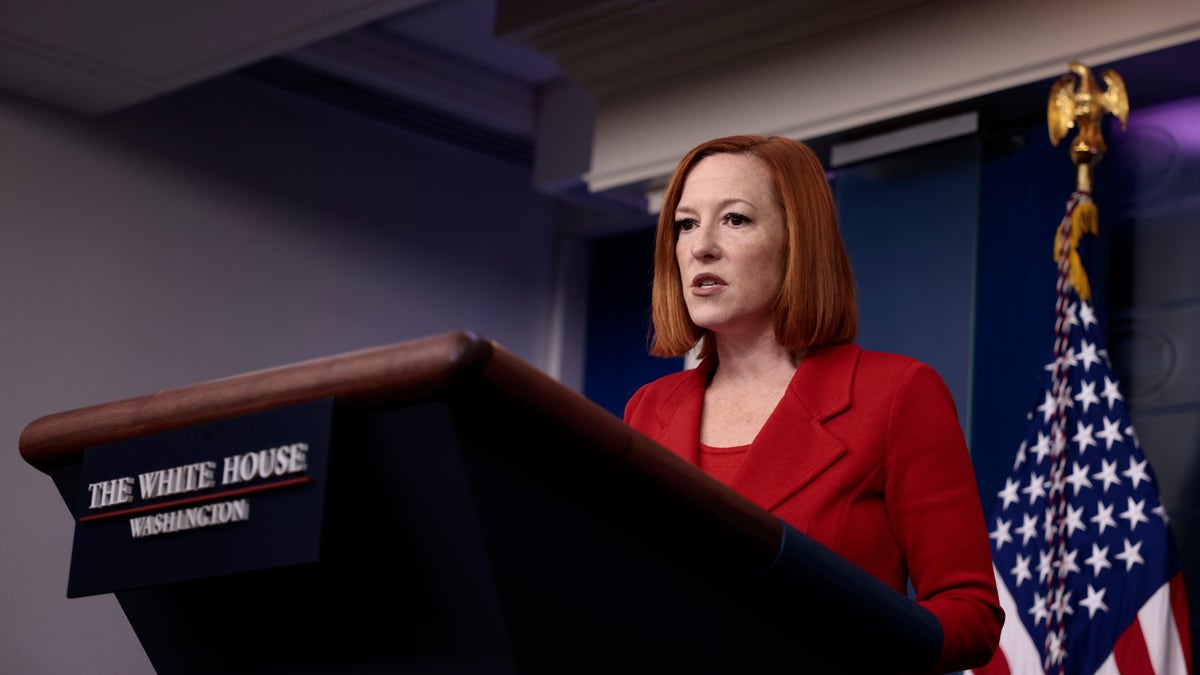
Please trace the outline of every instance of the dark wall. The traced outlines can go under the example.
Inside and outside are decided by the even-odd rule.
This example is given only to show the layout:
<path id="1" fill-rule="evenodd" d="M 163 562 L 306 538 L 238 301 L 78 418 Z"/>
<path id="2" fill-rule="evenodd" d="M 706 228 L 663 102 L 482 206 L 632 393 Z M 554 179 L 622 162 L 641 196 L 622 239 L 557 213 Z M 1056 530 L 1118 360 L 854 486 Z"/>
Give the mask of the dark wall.
<path id="1" fill-rule="evenodd" d="M 648 225 L 643 229 L 593 242 L 591 255 L 584 384 L 583 391 L 587 397 L 619 417 L 623 415 L 625 403 L 639 386 L 657 377 L 683 368 L 683 358 L 665 359 L 647 355 L 651 331 L 650 296 L 653 264 L 654 226 Z"/>
<path id="2" fill-rule="evenodd" d="M 1193 646 L 1200 630 L 1200 496 L 1195 487 L 1200 479 L 1200 266 L 1195 259 L 1200 247 L 1200 106 L 1200 95 L 1138 110 L 1131 114 L 1127 132 L 1112 131 L 1103 174 L 1105 193 L 1100 197 L 1101 261 L 1106 274 L 1101 285 L 1108 298 L 1109 350 L 1115 373 L 1121 381 L 1139 442 L 1155 473 L 1174 537 L 1180 549 L 1189 598 Z"/>

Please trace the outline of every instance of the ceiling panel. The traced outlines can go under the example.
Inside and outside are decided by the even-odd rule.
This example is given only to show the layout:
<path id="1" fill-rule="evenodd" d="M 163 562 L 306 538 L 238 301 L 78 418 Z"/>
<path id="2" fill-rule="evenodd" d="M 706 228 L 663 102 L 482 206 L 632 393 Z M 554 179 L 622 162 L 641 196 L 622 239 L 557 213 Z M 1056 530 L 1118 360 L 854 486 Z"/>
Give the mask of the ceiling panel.
<path id="1" fill-rule="evenodd" d="M 371 22 L 425 4 L 429 0 L 213 0 L 191 3 L 166 3 L 155 0 L 128 0 L 121 2 L 80 2 L 73 0 L 40 0 L 36 2 L 7 2 L 0 4 L 0 90 L 62 109 L 89 115 L 106 113 L 232 70 L 272 55 L 298 48 Z"/>

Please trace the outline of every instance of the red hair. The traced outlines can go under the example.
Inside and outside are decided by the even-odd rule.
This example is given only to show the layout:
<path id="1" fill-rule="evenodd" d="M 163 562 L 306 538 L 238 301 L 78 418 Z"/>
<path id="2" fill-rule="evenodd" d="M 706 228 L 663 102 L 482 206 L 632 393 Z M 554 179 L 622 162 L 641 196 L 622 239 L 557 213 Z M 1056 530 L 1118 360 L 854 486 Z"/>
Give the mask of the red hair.
<path id="1" fill-rule="evenodd" d="M 708 333 L 692 322 L 686 307 L 675 250 L 678 233 L 675 223 L 675 214 L 686 178 L 698 162 L 705 157 L 722 153 L 751 155 L 761 160 L 772 178 L 774 195 L 783 212 L 786 229 L 783 282 L 774 303 L 775 336 L 780 345 L 795 351 L 828 344 L 853 342 L 857 333 L 858 318 L 852 270 L 840 233 L 832 193 L 822 165 L 811 149 L 801 142 L 778 136 L 738 135 L 706 141 L 688 152 L 676 167 L 666 187 L 656 232 L 652 294 L 653 334 L 649 354 L 666 357 L 684 356 Z M 702 358 L 714 352 L 713 340 L 704 338 L 700 353 Z"/>

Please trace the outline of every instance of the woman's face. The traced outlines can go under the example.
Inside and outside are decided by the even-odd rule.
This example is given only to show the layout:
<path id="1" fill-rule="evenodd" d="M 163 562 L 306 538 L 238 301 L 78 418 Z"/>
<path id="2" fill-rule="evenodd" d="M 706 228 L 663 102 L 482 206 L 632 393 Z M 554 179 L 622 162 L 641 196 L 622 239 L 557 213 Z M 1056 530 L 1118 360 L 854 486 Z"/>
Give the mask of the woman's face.
<path id="1" fill-rule="evenodd" d="M 693 322 L 716 333 L 751 335 L 765 331 L 773 332 L 772 306 L 782 283 L 785 236 L 784 214 L 777 201 L 771 177 L 762 161 L 751 155 L 717 154 L 703 158 L 692 169 L 685 182 L 675 214 L 677 236 L 675 252 L 687 308 Z"/>

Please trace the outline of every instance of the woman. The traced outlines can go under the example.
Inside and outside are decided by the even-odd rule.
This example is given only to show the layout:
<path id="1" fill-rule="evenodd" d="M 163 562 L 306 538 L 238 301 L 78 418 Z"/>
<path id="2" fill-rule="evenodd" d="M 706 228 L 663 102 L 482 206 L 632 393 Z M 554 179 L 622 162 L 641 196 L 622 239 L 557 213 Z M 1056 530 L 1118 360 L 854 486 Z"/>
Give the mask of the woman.
<path id="1" fill-rule="evenodd" d="M 684 156 L 667 185 L 657 230 L 652 302 L 654 331 L 650 354 L 666 357 L 682 356 L 698 346 L 699 366 L 646 383 L 629 399 L 624 416 L 627 423 L 902 593 L 911 581 L 917 602 L 939 618 L 944 644 L 935 670 L 948 672 L 986 664 L 996 647 L 1003 620 L 992 571 L 988 534 L 967 449 L 949 390 L 933 368 L 905 356 L 864 350 L 855 344 L 857 312 L 851 268 L 838 229 L 833 197 L 820 162 L 806 145 L 781 137 L 734 136 L 705 142 Z"/>

